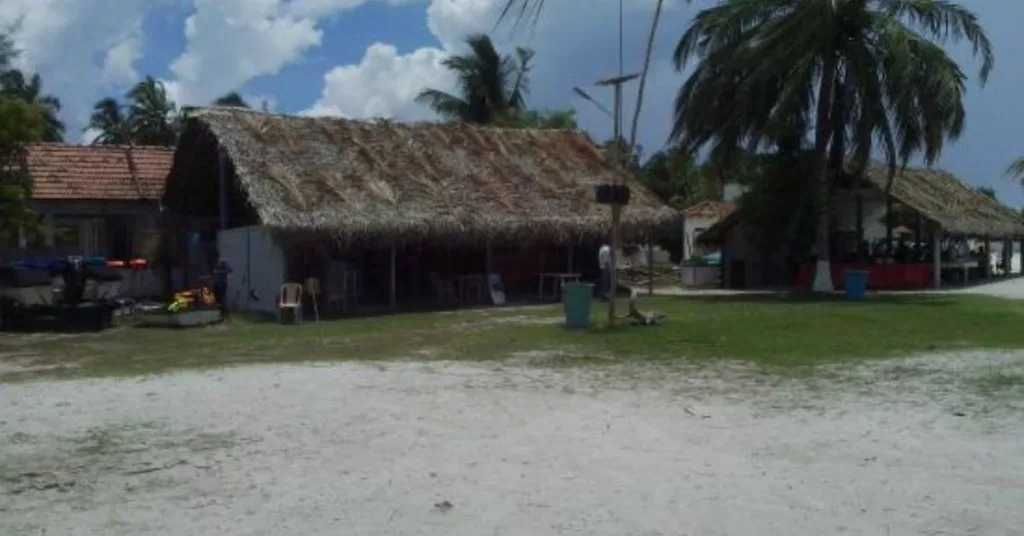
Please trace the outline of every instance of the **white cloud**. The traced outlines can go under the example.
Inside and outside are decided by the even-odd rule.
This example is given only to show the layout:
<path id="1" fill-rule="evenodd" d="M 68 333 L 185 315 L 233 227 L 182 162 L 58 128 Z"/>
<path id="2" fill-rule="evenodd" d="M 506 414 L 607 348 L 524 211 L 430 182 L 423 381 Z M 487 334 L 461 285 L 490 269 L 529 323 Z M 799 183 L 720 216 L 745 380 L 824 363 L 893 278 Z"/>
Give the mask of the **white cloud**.
<path id="1" fill-rule="evenodd" d="M 107 51 L 102 68 L 102 82 L 109 84 L 128 84 L 139 79 L 139 75 L 133 65 L 142 57 L 142 45 L 141 38 L 137 36 L 132 36 L 119 43 Z"/>
<path id="2" fill-rule="evenodd" d="M 591 0 L 586 9 L 588 16 L 581 16 L 579 2 L 562 0 L 549 0 L 538 24 L 521 26 L 514 32 L 511 23 L 495 26 L 505 0 L 431 0 L 426 10 L 428 28 L 440 44 L 440 48 L 425 47 L 401 56 L 393 47 L 381 43 L 373 44 L 359 63 L 335 67 L 326 73 L 321 97 L 304 113 L 356 117 L 385 116 L 408 120 L 432 116 L 431 111 L 412 101 L 420 90 L 428 87 L 450 89 L 455 81 L 440 63 L 446 54 L 463 51 L 463 38 L 472 33 L 489 33 L 500 50 L 508 52 L 516 45 L 531 47 L 537 52 L 531 83 L 530 107 L 546 109 L 576 107 L 580 124 L 598 138 L 611 137 L 611 120 L 593 105 L 574 97 L 572 86 L 589 86 L 593 81 L 618 73 L 618 2 L 614 0 Z M 679 28 L 696 8 L 686 6 L 685 0 L 668 0 L 645 96 L 645 110 L 641 119 L 641 142 L 653 151 L 663 144 L 671 126 L 670 110 L 680 78 L 669 62 L 673 41 L 672 28 Z M 635 0 L 626 3 L 624 18 L 625 70 L 639 69 L 655 0 Z M 627 86 L 624 103 L 625 135 L 631 119 L 636 88 Z M 591 94 L 611 108 L 611 94 L 594 87 Z"/>
<path id="3" fill-rule="evenodd" d="M 395 5 L 419 0 L 194 0 L 194 13 L 186 20 L 185 34 L 187 42 L 186 49 L 170 66 L 173 76 L 173 93 L 181 104 L 202 104 L 230 91 L 234 91 L 256 77 L 276 74 L 284 67 L 302 60 L 306 52 L 320 45 L 323 31 L 317 25 L 324 19 L 340 15 L 372 1 L 384 2 Z"/>
<path id="4" fill-rule="evenodd" d="M 284 66 L 300 59 L 305 51 L 319 44 L 322 36 L 313 19 L 297 17 L 285 13 L 279 0 L 195 0 L 195 12 L 186 20 L 185 31 L 187 46 L 185 52 L 172 62 L 170 69 L 175 76 L 173 91 L 180 104 L 194 104 L 206 102 L 258 76 L 274 74 Z"/>
<path id="5" fill-rule="evenodd" d="M 13 37 L 21 52 L 18 64 L 21 68 L 40 73 L 44 81 L 44 91 L 58 95 L 64 106 L 64 119 L 69 124 L 68 139 L 77 138 L 77 129 L 87 121 L 92 105 L 112 83 L 118 83 L 134 71 L 134 63 L 141 48 L 141 29 L 145 11 L 164 0 L 121 0 L 114 2 L 107 0 L 1 0 L 0 5 L 0 28 L 17 23 Z"/>
<path id="6" fill-rule="evenodd" d="M 451 77 L 440 65 L 446 54 L 437 48 L 421 48 L 408 55 L 400 55 L 394 46 L 380 43 L 375 43 L 369 47 L 359 64 L 334 68 L 325 75 L 325 85 L 320 101 L 304 113 L 308 115 L 331 115 L 351 117 L 399 117 L 403 119 L 418 119 L 432 116 L 430 112 L 412 101 L 424 87 L 448 88 L 451 84 Z"/>

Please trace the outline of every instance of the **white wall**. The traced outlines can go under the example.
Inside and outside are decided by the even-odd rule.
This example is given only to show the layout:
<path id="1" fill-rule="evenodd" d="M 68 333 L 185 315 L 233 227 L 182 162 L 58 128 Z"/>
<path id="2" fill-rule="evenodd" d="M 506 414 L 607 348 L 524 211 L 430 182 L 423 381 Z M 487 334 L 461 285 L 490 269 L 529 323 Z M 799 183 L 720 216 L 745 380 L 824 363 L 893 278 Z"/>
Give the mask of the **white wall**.
<path id="1" fill-rule="evenodd" d="M 683 266 L 681 269 L 681 285 L 688 288 L 705 288 L 718 287 L 721 281 L 722 271 L 720 267 L 714 266 Z"/>
<path id="2" fill-rule="evenodd" d="M 685 241 L 683 255 L 683 260 L 688 260 L 693 256 L 695 248 L 695 240 L 699 233 L 708 229 L 720 220 L 715 217 L 688 217 L 684 219 L 684 237 Z"/>
<path id="3" fill-rule="evenodd" d="M 648 260 L 648 254 L 647 252 L 648 246 L 642 245 L 637 248 L 636 252 L 631 255 L 626 255 L 620 251 L 617 259 L 620 264 L 628 260 L 634 267 L 639 266 L 647 266 Z M 655 264 L 666 263 L 670 262 L 670 253 L 656 245 L 653 248 L 653 259 Z"/>
<path id="4" fill-rule="evenodd" d="M 260 225 L 226 230 L 218 232 L 218 250 L 222 258 L 228 262 L 233 271 L 228 278 L 228 288 L 227 305 L 232 310 L 266 313 L 276 313 L 277 294 L 286 277 L 286 261 L 283 249 L 278 245 L 269 229 Z"/>

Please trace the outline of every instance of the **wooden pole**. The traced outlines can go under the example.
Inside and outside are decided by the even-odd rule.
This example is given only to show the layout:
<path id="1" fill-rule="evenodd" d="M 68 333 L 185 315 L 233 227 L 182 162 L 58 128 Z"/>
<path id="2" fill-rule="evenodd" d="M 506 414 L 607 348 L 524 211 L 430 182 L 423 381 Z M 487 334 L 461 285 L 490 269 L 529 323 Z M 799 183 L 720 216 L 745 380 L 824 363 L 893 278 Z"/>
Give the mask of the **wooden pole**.
<path id="1" fill-rule="evenodd" d="M 624 169 L 628 169 L 629 162 L 633 155 L 629 154 L 623 154 L 623 141 L 621 133 L 622 98 L 622 85 L 638 77 L 637 73 L 629 75 L 623 75 L 610 79 L 599 81 L 596 85 L 605 86 L 613 86 L 614 90 L 613 123 L 613 161 L 621 165 Z M 618 276 L 617 272 L 618 262 L 617 256 L 620 245 L 620 228 L 622 205 L 617 203 L 611 203 L 611 221 L 610 281 L 608 308 L 608 326 L 615 326 L 615 296 L 618 285 Z M 620 184 L 616 173 L 612 186 L 617 188 Z"/>
<path id="2" fill-rule="evenodd" d="M 55 219 L 53 213 L 46 213 L 44 216 L 44 243 L 47 248 L 53 248 L 55 243 Z"/>
<path id="3" fill-rule="evenodd" d="M 227 194 L 228 190 L 227 185 L 228 180 L 227 173 L 227 156 L 222 145 L 218 151 L 218 181 L 219 193 L 218 197 L 219 205 L 219 225 L 221 230 L 228 229 L 228 203 Z"/>
<path id="4" fill-rule="evenodd" d="M 862 189 L 858 183 L 857 188 L 857 192 L 855 196 L 855 208 L 856 212 L 855 216 L 856 222 L 856 239 L 857 241 L 855 251 L 859 252 L 861 245 L 864 240 L 864 227 L 863 223 L 864 215 L 863 196 Z"/>
<path id="5" fill-rule="evenodd" d="M 395 313 L 397 308 L 396 291 L 396 248 L 393 242 L 390 247 L 390 262 L 389 295 L 389 302 L 391 311 Z"/>
<path id="6" fill-rule="evenodd" d="M 922 230 L 923 219 L 920 213 L 917 211 L 915 219 L 915 242 L 920 248 L 923 238 L 923 228 Z"/>
<path id="7" fill-rule="evenodd" d="M 983 242 L 984 246 L 984 253 L 985 257 L 983 264 L 984 270 L 983 277 L 986 279 L 991 279 L 993 273 L 991 259 L 991 243 L 990 239 L 986 237 Z"/>
<path id="8" fill-rule="evenodd" d="M 651 241 L 652 240 L 648 240 L 647 245 L 647 253 L 648 275 L 648 295 L 653 296 L 654 259 L 653 244 Z"/>
<path id="9" fill-rule="evenodd" d="M 485 242 L 485 275 L 490 275 L 493 271 L 493 251 L 491 239 L 488 237 Z"/>
<path id="10" fill-rule="evenodd" d="M 937 228 L 933 231 L 932 242 L 932 253 L 933 275 L 933 285 L 935 289 L 940 289 L 941 285 L 941 254 L 940 250 L 941 246 L 941 228 Z"/>
<path id="11" fill-rule="evenodd" d="M 615 326 L 615 301 L 618 285 L 618 276 L 617 272 L 618 262 L 617 256 L 620 245 L 620 237 L 621 205 L 615 202 L 611 207 L 612 224 L 611 235 L 610 268 L 610 287 L 608 291 L 608 322 L 609 326 Z M 614 86 L 613 122 L 614 156 L 621 164 L 631 155 L 623 155 L 621 145 L 621 112 L 622 84 L 617 82 Z M 614 184 L 618 184 L 617 174 Z"/>
<path id="12" fill-rule="evenodd" d="M 885 247 L 886 255 L 891 259 L 893 251 L 892 245 L 893 233 L 893 227 L 892 223 L 893 215 L 893 199 L 891 195 L 887 195 L 885 200 L 886 204 L 886 242 Z"/>

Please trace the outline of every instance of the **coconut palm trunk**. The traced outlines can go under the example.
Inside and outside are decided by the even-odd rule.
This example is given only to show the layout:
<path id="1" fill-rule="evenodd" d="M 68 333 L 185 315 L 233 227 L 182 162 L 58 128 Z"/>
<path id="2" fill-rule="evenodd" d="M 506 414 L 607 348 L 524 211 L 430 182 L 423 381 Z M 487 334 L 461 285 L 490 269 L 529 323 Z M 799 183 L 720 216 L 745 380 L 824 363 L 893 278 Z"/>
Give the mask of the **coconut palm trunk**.
<path id="1" fill-rule="evenodd" d="M 830 113 L 836 74 L 837 60 L 833 54 L 828 54 L 823 63 L 818 96 L 815 133 L 814 160 L 814 173 L 817 215 L 815 248 L 816 252 L 815 274 L 812 284 L 812 291 L 822 293 L 831 292 L 835 289 L 832 280 L 830 257 L 831 175 L 828 168 L 828 152 L 831 139 L 833 126 L 830 120 Z"/>
<path id="2" fill-rule="evenodd" d="M 643 97 L 653 51 L 654 43 L 663 7 L 664 0 L 658 0 L 650 29 L 647 38 L 644 60 L 638 83 L 638 88 L 637 97 L 632 120 L 629 145 L 629 155 L 633 155 L 636 143 L 639 121 L 643 103 Z"/>

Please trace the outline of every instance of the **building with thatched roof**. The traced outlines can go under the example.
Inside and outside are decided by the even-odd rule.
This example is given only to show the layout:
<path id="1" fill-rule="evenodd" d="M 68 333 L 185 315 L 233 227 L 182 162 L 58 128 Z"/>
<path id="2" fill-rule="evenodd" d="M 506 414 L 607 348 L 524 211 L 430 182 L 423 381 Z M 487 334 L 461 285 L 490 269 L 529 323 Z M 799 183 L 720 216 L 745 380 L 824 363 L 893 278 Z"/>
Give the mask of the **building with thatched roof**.
<path id="1" fill-rule="evenodd" d="M 985 263 L 949 260 L 944 258 L 942 252 L 952 241 L 977 240 L 986 244 L 1003 242 L 1002 253 L 1012 257 L 1013 241 L 1024 239 L 1024 220 L 1019 212 L 1003 204 L 945 171 L 933 169 L 909 168 L 900 169 L 892 182 L 891 198 L 885 197 L 889 168 L 884 164 L 872 163 L 861 178 L 845 177 L 837 189 L 832 202 L 833 258 L 833 276 L 836 288 L 842 288 L 845 265 L 860 265 L 854 261 L 843 263 L 836 260 L 853 256 L 864 241 L 908 240 L 928 250 L 929 256 L 915 267 L 890 268 L 895 271 L 915 271 L 912 286 L 940 286 L 945 272 L 957 273 L 966 262 L 985 278 Z M 756 286 L 780 281 L 766 282 L 765 271 L 775 271 L 764 265 L 766 256 L 746 241 L 741 208 L 702 233 L 697 241 L 726 249 L 723 281 L 732 286 Z M 896 276 L 872 280 L 872 287 L 901 287 L 910 284 Z M 796 278 L 799 286 L 813 270 L 805 265 Z M 871 268 L 880 272 L 884 268 Z"/>
<path id="2" fill-rule="evenodd" d="M 624 235 L 638 238 L 672 222 L 677 215 L 624 171 L 608 162 L 584 134 L 561 130 L 508 130 L 458 125 L 283 116 L 233 108 L 190 109 L 163 200 L 172 212 L 221 230 L 257 227 L 274 241 L 292 265 L 297 251 L 331 250 L 330 256 L 344 257 L 368 278 L 398 262 L 397 270 L 442 272 L 441 266 L 426 258 L 443 246 L 451 251 L 441 257 L 463 257 L 477 249 L 482 267 L 451 267 L 456 272 L 499 273 L 508 280 L 538 259 L 537 251 L 560 247 L 559 262 L 586 255 L 578 248 L 604 239 L 611 226 L 607 208 L 594 202 L 596 185 L 616 181 L 632 186 L 631 200 L 622 217 Z M 552 253 L 538 270 L 574 271 L 556 264 Z M 294 279 L 311 269 L 288 266 L 286 279 Z"/>

